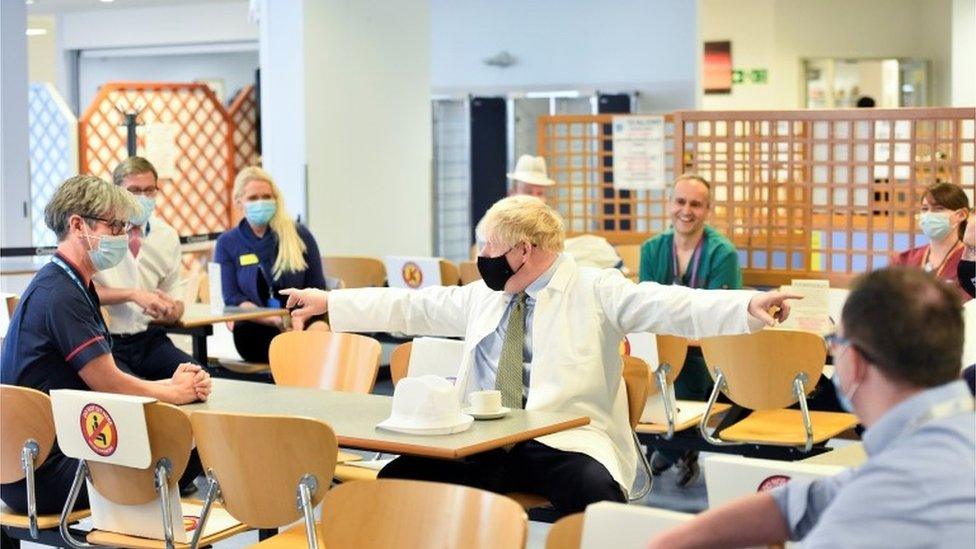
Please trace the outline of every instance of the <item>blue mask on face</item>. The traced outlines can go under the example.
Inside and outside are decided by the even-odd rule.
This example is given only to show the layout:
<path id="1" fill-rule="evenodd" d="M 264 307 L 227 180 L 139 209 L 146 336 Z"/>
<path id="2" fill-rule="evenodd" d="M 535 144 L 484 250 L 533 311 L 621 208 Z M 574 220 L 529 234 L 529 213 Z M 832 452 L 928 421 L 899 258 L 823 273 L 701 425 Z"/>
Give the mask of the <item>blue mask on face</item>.
<path id="1" fill-rule="evenodd" d="M 276 212 L 276 201 L 272 199 L 268 200 L 258 200 L 245 203 L 244 207 L 246 220 L 253 225 L 260 226 L 267 225 Z"/>
<path id="2" fill-rule="evenodd" d="M 919 225 L 923 233 L 931 240 L 940 241 L 948 235 L 952 228 L 949 217 L 950 217 L 950 212 L 925 212 L 920 214 L 918 219 Z"/>
<path id="3" fill-rule="evenodd" d="M 853 404 L 849 397 L 845 394 L 840 381 L 840 376 L 835 366 L 834 374 L 831 379 L 834 386 L 837 399 L 840 406 L 843 410 L 849 413 L 853 413 Z"/>
<path id="4" fill-rule="evenodd" d="M 133 216 L 130 220 L 133 226 L 141 226 L 145 225 L 149 218 L 155 207 L 155 199 L 146 196 L 136 195 L 135 197 L 142 209 L 142 215 Z"/>
<path id="5" fill-rule="evenodd" d="M 88 253 L 94 267 L 97 271 L 101 271 L 113 268 L 122 261 L 128 248 L 128 236 L 125 234 L 117 236 L 103 235 L 99 237 L 99 245 L 97 249 L 90 249 Z M 90 245 L 92 236 L 86 235 Z"/>

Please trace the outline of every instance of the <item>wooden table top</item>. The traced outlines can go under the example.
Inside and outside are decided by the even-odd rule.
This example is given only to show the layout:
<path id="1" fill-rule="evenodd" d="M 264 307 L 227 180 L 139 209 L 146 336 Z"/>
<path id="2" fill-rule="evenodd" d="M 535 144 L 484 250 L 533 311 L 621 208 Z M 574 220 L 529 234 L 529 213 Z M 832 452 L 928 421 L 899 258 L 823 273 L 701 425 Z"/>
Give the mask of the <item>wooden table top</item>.
<path id="1" fill-rule="evenodd" d="M 182 319 L 174 326 L 185 328 L 193 328 L 225 322 L 250 320 L 280 316 L 288 316 L 289 312 L 285 309 L 273 308 L 245 308 L 233 306 L 224 306 L 219 313 L 212 312 L 209 304 L 199 303 L 186 305 Z"/>
<path id="2" fill-rule="evenodd" d="M 387 396 L 340 392 L 306 388 L 283 387 L 262 383 L 221 379 L 213 379 L 213 392 L 207 402 L 181 406 L 188 413 L 204 410 L 260 414 L 277 414 L 309 417 L 327 422 L 335 432 L 340 445 L 365 450 L 448 459 L 456 459 L 523 441 L 585 425 L 591 421 L 588 417 L 566 413 L 514 410 L 501 419 L 475 422 L 467 431 L 449 435 L 426 436 L 402 434 L 375 428 L 391 414 L 392 398 Z"/>

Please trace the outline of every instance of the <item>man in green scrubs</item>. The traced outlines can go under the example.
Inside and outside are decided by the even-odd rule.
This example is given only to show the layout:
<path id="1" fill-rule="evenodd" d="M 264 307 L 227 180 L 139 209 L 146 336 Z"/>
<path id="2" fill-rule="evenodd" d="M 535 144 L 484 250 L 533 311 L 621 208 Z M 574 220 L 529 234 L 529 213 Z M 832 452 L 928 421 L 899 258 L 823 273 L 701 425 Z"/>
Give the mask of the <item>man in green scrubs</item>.
<path id="1" fill-rule="evenodd" d="M 675 180 L 669 205 L 672 227 L 644 243 L 641 248 L 640 263 L 640 281 L 651 281 L 663 284 L 674 284 L 703 289 L 738 289 L 742 287 L 742 278 L 735 246 L 724 236 L 706 224 L 711 211 L 709 182 L 698 175 L 684 173 Z M 712 389 L 712 382 L 699 347 L 690 347 L 681 373 L 675 381 L 675 398 L 706 401 Z M 678 479 L 679 486 L 687 485 L 699 476 L 698 452 L 656 451 L 652 459 L 652 467 L 656 475 L 668 469 L 677 461 L 680 469 Z"/>

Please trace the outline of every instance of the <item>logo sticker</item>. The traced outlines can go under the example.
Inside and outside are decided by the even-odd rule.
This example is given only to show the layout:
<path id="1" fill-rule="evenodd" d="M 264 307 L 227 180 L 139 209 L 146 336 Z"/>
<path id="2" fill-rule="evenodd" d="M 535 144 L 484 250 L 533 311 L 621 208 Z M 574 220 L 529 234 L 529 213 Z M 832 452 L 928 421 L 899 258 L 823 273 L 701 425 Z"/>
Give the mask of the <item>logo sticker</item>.
<path id="1" fill-rule="evenodd" d="M 423 275 L 419 266 L 413 262 L 407 262 L 402 266 L 401 275 L 403 280 L 408 287 L 416 289 L 422 285 L 423 279 Z"/>
<path id="2" fill-rule="evenodd" d="M 199 517 L 191 515 L 183 515 L 183 525 L 186 532 L 192 532 L 196 530 L 199 524 Z"/>
<path id="3" fill-rule="evenodd" d="M 774 475 L 767 478 L 761 482 L 757 489 L 759 493 L 768 491 L 785 484 L 790 480 L 790 476 L 780 475 Z"/>
<path id="4" fill-rule="evenodd" d="M 112 418 L 104 408 L 94 403 L 89 403 L 82 410 L 80 416 L 80 424 L 82 433 L 88 446 L 97 454 L 101 456 L 110 456 L 116 451 L 118 444 L 118 435 L 116 426 Z"/>

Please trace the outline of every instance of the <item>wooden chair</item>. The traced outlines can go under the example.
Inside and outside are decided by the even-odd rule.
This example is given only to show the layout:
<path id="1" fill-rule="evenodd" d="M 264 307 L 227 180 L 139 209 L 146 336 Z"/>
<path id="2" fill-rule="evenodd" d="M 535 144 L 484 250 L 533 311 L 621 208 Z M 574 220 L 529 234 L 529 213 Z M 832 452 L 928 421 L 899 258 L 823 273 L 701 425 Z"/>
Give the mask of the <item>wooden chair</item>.
<path id="1" fill-rule="evenodd" d="M 441 284 L 444 286 L 453 286 L 458 285 L 460 278 L 459 268 L 456 264 L 448 260 L 442 259 L 439 261 L 441 278 Z"/>
<path id="2" fill-rule="evenodd" d="M 236 414 L 198 410 L 191 415 L 190 420 L 202 463 L 208 472 L 208 486 L 198 532 L 203 530 L 212 503 L 221 497 L 228 514 L 252 528 L 269 529 L 278 528 L 303 519 L 301 527 L 309 547 L 316 547 L 313 510 L 325 497 L 334 472 L 338 448 L 335 433 L 329 425 L 321 421 L 308 418 L 268 415 Z"/>
<path id="3" fill-rule="evenodd" d="M 14 313 L 19 302 L 19 297 L 15 295 L 11 295 L 6 297 L 6 305 L 9 317 L 12 317 Z"/>
<path id="4" fill-rule="evenodd" d="M 406 377 L 408 373 L 409 361 L 412 348 L 412 342 L 406 342 L 395 347 L 390 356 L 390 373 L 393 384 L 396 385 L 402 378 Z"/>
<path id="5" fill-rule="evenodd" d="M 657 335 L 656 337 L 659 365 L 653 376 L 655 381 L 648 386 L 648 396 L 673 394 L 675 381 L 680 374 L 687 356 L 689 344 L 688 340 L 679 336 Z M 668 441 L 673 437 L 674 433 L 686 430 L 697 425 L 704 411 L 704 404 L 696 401 L 674 400 L 662 397 L 666 419 L 665 423 L 641 423 L 636 429 L 638 433 L 660 434 Z M 731 406 L 717 402 L 711 411 L 715 414 L 727 411 Z M 677 405 L 677 409 L 671 406 L 672 402 Z"/>
<path id="6" fill-rule="evenodd" d="M 582 539 L 582 531 L 584 523 L 584 513 L 575 513 L 564 517 L 555 522 L 551 527 L 546 538 L 545 549 L 579 549 Z"/>
<path id="7" fill-rule="evenodd" d="M 345 288 L 378 287 L 384 286 L 386 279 L 386 270 L 384 262 L 379 258 L 364 256 L 322 256 L 322 264 L 326 277 L 342 279 Z"/>
<path id="8" fill-rule="evenodd" d="M 0 384 L 0 423 L 3 427 L 0 433 L 0 483 L 7 484 L 26 479 L 28 509 L 27 514 L 21 514 L 4 505 L 0 510 L 0 525 L 14 537 L 20 537 L 12 529 L 28 531 L 30 540 L 41 540 L 43 531 L 50 531 L 58 528 L 60 521 L 59 514 L 38 515 L 36 510 L 34 473 L 48 457 L 55 441 L 55 430 L 50 399 L 45 393 L 29 388 Z M 69 524 L 74 523 L 90 514 L 88 510 L 71 511 L 66 519 Z"/>
<path id="9" fill-rule="evenodd" d="M 640 262 L 640 244 L 619 244 L 614 246 L 617 253 L 619 255 L 628 271 L 627 276 L 635 281 L 639 278 Z"/>
<path id="10" fill-rule="evenodd" d="M 169 404 L 157 402 L 145 406 L 145 415 L 148 431 L 151 454 L 151 464 L 146 470 L 118 465 L 81 460 L 65 509 L 73 507 L 83 482 L 87 476 L 97 492 L 106 499 L 119 505 L 143 505 L 158 499 L 161 503 L 164 525 L 173 524 L 168 520 L 169 510 L 169 490 L 178 490 L 178 481 L 186 469 L 193 443 L 193 437 L 189 417 L 177 407 Z M 95 545 L 139 549 L 162 547 L 190 547 L 186 544 L 174 544 L 171 527 L 164 527 L 166 540 L 153 540 L 106 531 L 92 530 L 87 537 L 87 543 Z M 197 540 L 200 544 L 208 545 L 246 530 L 245 526 L 239 525 Z M 62 534 L 72 547 L 79 544 L 64 530 L 65 522 L 61 521 Z M 202 523 L 197 530 L 197 536 L 203 529 Z"/>
<path id="11" fill-rule="evenodd" d="M 520 549 L 525 546 L 527 535 L 527 518 L 523 509 L 509 498 L 486 491 L 460 485 L 391 479 L 381 479 L 374 482 L 351 482 L 335 487 L 326 494 L 322 510 L 322 520 L 317 530 L 324 547 L 356 547 L 360 549 L 451 547 L 470 549 Z M 303 534 L 300 524 L 258 545 L 259 549 L 291 548 L 300 544 Z"/>
<path id="12" fill-rule="evenodd" d="M 475 261 L 465 261 L 459 263 L 460 282 L 462 286 L 478 280 L 482 278 Z"/>
<path id="13" fill-rule="evenodd" d="M 807 453 L 813 447 L 856 425 L 858 419 L 852 414 L 829 412 L 809 412 L 805 395 L 813 391 L 822 371 L 826 356 L 826 349 L 822 338 L 814 333 L 785 330 L 764 330 L 754 334 L 706 338 L 701 341 L 702 349 L 710 373 L 715 380 L 715 386 L 699 425 L 702 436 L 712 445 L 759 444 L 782 446 L 797 446 Z M 706 426 L 720 391 L 736 404 L 755 411 L 746 418 L 724 429 L 720 438 L 707 433 Z M 799 401 L 800 410 L 787 409 Z"/>
<path id="14" fill-rule="evenodd" d="M 356 334 L 327 332 L 314 330 L 284 332 L 273 339 L 269 348 L 269 361 L 273 377 L 277 385 L 318 388 L 341 391 L 367 393 L 371 392 L 377 378 L 381 348 L 379 342 L 372 338 Z"/>
<path id="15" fill-rule="evenodd" d="M 629 420 L 636 451 L 639 457 L 640 464 L 645 473 L 646 481 L 640 489 L 630 494 L 629 501 L 636 501 L 645 497 L 653 487 L 653 477 L 650 465 L 634 430 L 638 425 L 647 397 L 647 393 L 650 380 L 650 370 L 646 362 L 640 358 L 622 355 L 623 362 L 622 375 L 627 395 Z M 507 495 L 519 503 L 527 510 L 546 506 L 551 503 L 541 495 L 519 492 L 515 492 Z"/>

